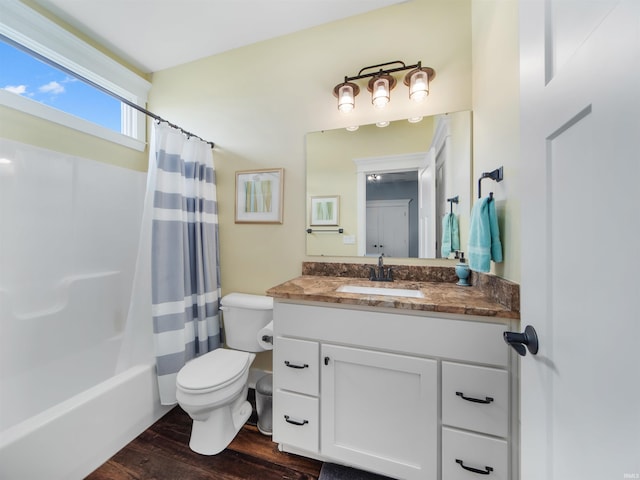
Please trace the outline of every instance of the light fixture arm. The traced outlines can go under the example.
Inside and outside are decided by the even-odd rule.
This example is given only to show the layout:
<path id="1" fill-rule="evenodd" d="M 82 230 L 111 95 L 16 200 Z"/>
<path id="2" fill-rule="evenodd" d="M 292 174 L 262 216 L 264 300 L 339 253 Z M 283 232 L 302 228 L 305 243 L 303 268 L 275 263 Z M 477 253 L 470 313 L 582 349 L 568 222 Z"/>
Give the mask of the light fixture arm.
<path id="1" fill-rule="evenodd" d="M 421 68 L 421 61 L 414 65 L 406 66 L 404 62 L 400 61 L 393 61 L 380 64 L 369 66 L 363 68 L 359 71 L 358 75 L 350 77 L 345 77 L 345 82 L 384 75 L 416 68 Z M 380 69 L 374 72 L 370 72 L 365 74 L 361 73 L 367 70 L 375 68 L 382 67 L 395 64 L 399 64 L 403 66 L 389 69 Z"/>

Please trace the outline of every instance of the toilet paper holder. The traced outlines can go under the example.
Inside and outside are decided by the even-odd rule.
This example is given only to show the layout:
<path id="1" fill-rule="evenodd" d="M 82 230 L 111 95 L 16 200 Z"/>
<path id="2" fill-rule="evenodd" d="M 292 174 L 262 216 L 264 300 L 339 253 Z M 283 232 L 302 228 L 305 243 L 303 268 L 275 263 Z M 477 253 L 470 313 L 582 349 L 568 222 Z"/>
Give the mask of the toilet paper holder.
<path id="1" fill-rule="evenodd" d="M 263 335 L 261 338 L 263 342 L 271 344 L 273 344 L 273 336 L 267 335 Z"/>

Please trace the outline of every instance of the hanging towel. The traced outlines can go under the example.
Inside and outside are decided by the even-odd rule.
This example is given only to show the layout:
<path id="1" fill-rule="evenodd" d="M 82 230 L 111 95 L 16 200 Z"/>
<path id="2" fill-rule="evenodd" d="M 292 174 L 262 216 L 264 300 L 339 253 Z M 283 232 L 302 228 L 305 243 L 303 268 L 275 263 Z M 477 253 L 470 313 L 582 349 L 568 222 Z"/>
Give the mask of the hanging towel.
<path id="1" fill-rule="evenodd" d="M 444 215 L 442 222 L 442 232 L 441 255 L 442 258 L 448 258 L 450 254 L 460 249 L 459 231 L 458 220 L 456 215 L 452 213 L 449 213 Z"/>
<path id="2" fill-rule="evenodd" d="M 468 253 L 469 267 L 473 270 L 483 272 L 489 272 L 490 268 L 490 261 L 502 262 L 502 249 L 495 207 L 495 203 L 490 197 L 486 197 L 479 200 L 474 204 L 471 215 L 468 249 Z"/>

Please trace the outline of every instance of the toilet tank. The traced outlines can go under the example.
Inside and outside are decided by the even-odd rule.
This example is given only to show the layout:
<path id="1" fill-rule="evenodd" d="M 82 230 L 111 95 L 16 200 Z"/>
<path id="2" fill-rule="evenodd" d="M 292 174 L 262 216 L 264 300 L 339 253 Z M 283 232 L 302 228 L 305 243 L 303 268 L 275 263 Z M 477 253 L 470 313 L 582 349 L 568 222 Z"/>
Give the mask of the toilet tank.
<path id="1" fill-rule="evenodd" d="M 222 297 L 221 301 L 225 336 L 225 342 L 229 348 L 250 352 L 259 352 L 265 350 L 258 343 L 257 338 L 258 332 L 273 319 L 273 298 L 265 296 L 241 293 L 231 293 Z"/>

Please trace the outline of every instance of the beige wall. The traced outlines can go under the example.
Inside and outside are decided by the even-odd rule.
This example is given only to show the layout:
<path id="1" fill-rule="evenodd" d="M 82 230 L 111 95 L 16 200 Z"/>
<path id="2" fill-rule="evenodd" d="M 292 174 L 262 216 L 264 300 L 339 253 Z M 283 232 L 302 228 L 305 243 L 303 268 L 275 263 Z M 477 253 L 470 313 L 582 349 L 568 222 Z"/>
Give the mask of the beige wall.
<path id="1" fill-rule="evenodd" d="M 150 108 L 158 114 L 205 138 L 216 142 L 215 160 L 217 173 L 223 294 L 233 291 L 262 294 L 265 290 L 300 274 L 305 255 L 306 219 L 305 183 L 305 136 L 307 132 L 407 118 L 413 116 L 471 109 L 471 15 L 470 0 L 416 0 L 242 48 L 153 74 Z M 356 99 L 356 110 L 349 116 L 339 114 L 332 89 L 347 76 L 356 75 L 362 67 L 400 59 L 408 65 L 418 61 L 437 70 L 429 98 L 422 104 L 411 104 L 405 85 L 399 85 L 392 93 L 391 102 L 384 111 L 374 111 L 366 88 Z M 285 168 L 284 221 L 283 225 L 250 225 L 234 223 L 234 171 L 275 167 Z M 270 368 L 270 355 L 259 355 L 256 367 Z M 313 261 L 332 257 L 307 257 Z"/>
<path id="2" fill-rule="evenodd" d="M 214 156 L 217 172 L 223 290 L 262 294 L 268 288 L 300 274 L 305 254 L 306 203 L 305 198 L 305 133 L 354 124 L 370 124 L 382 119 L 393 120 L 413 116 L 471 109 L 471 9 L 469 0 L 417 0 L 242 48 L 154 74 L 151 101 L 153 111 L 218 144 Z M 331 89 L 347 75 L 355 75 L 362 67 L 400 59 L 408 64 L 419 62 L 437 69 L 429 98 L 422 105 L 409 102 L 405 85 L 396 86 L 387 110 L 375 112 L 366 89 L 356 98 L 356 109 L 350 117 L 337 112 Z M 280 225 L 239 225 L 234 223 L 234 172 L 240 169 L 285 167 L 284 223 Z"/>
<path id="3" fill-rule="evenodd" d="M 495 274 L 516 282 L 520 281 L 520 201 L 518 184 L 519 178 L 519 49 L 517 0 L 473 0 L 472 16 L 473 30 L 473 65 L 474 165 L 474 198 L 477 198 L 477 180 L 483 172 L 489 172 L 500 166 L 504 166 L 504 181 L 497 183 L 489 179 L 482 180 L 482 195 L 494 191 L 503 248 L 504 262 L 492 266 Z"/>
<path id="4" fill-rule="evenodd" d="M 299 274 L 303 260 L 320 260 L 305 255 L 306 204 L 305 199 L 305 134 L 309 132 L 450 111 L 473 110 L 475 180 L 481 171 L 504 165 L 506 181 L 492 185 L 498 204 L 506 262 L 495 269 L 496 274 L 519 281 L 519 203 L 516 180 L 518 171 L 518 52 L 517 0 L 416 0 L 236 50 L 154 74 L 150 110 L 217 144 L 214 156 L 217 168 L 223 292 L 237 291 L 262 294 L 268 288 Z M 422 104 L 411 104 L 403 84 L 394 89 L 390 105 L 382 112 L 374 111 L 365 89 L 356 100 L 356 109 L 350 117 L 339 114 L 331 90 L 347 75 L 355 75 L 361 67 L 398 59 L 410 64 L 419 60 L 437 70 L 430 97 Z M 147 155 L 0 106 L 2 136 L 35 145 L 140 170 L 146 169 Z M 280 225 L 240 225 L 234 223 L 234 179 L 236 170 L 285 167 L 284 223 Z M 406 263 L 436 264 L 444 261 L 414 260 Z M 262 356 L 263 367 L 268 368 L 269 356 Z"/>

